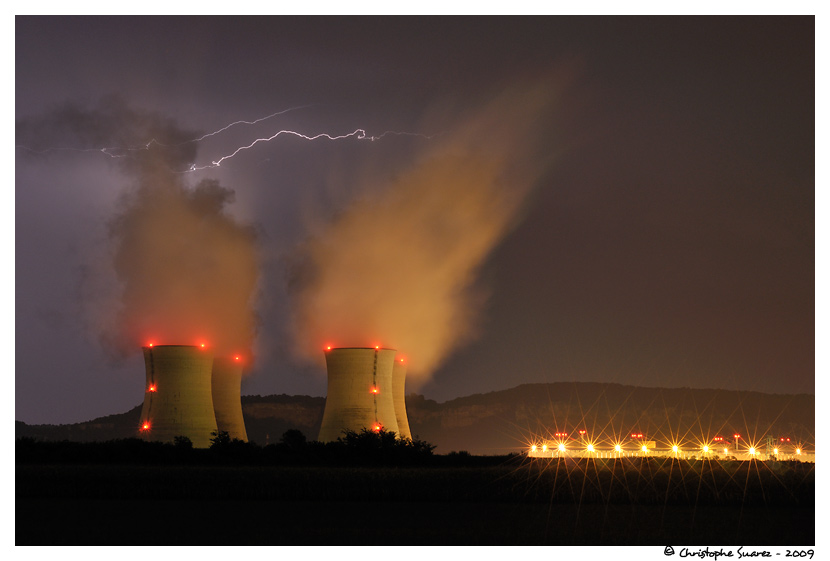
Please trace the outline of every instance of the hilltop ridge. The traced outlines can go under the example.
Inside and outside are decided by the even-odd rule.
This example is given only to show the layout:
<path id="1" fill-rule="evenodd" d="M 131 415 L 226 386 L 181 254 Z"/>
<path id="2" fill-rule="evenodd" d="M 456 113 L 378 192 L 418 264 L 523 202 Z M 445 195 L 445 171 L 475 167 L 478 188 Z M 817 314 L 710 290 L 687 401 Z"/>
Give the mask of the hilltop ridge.
<path id="1" fill-rule="evenodd" d="M 524 449 L 533 438 L 541 438 L 560 430 L 571 431 L 582 427 L 592 435 L 624 435 L 635 429 L 655 437 L 678 435 L 691 439 L 738 431 L 746 438 L 760 438 L 765 435 L 786 436 L 806 442 L 815 442 L 815 396 L 811 394 L 767 394 L 758 392 L 681 388 L 652 388 L 593 382 L 526 383 L 509 389 L 460 397 L 440 403 L 418 394 L 406 396 L 407 410 L 412 434 L 435 445 L 438 454 L 460 449 L 476 454 L 502 454 Z M 249 439 L 263 445 L 276 442 L 287 429 L 299 429 L 310 439 L 315 439 L 319 430 L 325 403 L 325 397 L 278 395 L 242 395 L 242 407 Z M 30 425 L 16 420 L 15 434 L 47 440 L 97 441 L 135 436 L 141 409 L 139 405 L 126 412 L 97 418 L 86 422 L 62 425 Z"/>

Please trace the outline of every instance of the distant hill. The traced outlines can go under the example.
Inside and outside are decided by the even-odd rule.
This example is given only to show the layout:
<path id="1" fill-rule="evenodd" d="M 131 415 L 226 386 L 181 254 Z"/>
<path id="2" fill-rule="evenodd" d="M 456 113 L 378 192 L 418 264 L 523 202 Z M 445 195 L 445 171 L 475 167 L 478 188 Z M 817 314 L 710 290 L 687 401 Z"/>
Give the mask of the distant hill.
<path id="1" fill-rule="evenodd" d="M 416 394 L 407 395 L 407 413 L 413 435 L 436 445 L 438 454 L 460 449 L 476 454 L 500 454 L 523 449 L 534 439 L 559 431 L 574 432 L 582 427 L 592 435 L 626 435 L 636 430 L 658 440 L 677 434 L 690 440 L 718 434 L 729 436 L 736 431 L 745 438 L 760 438 L 764 435 L 783 436 L 810 443 L 815 441 L 815 396 L 810 394 L 787 395 L 705 389 L 678 389 L 650 388 L 598 383 L 574 382 L 570 383 L 527 384 L 506 390 L 468 396 L 440 403 Z M 325 404 L 324 397 L 292 396 L 284 395 L 242 396 L 242 407 L 249 439 L 262 445 L 277 442 L 287 429 L 299 429 L 310 439 L 317 438 Z M 136 436 L 141 405 L 126 412 L 81 423 L 62 425 L 29 425 L 16 421 L 16 437 L 28 436 L 46 440 L 94 441 Z"/>

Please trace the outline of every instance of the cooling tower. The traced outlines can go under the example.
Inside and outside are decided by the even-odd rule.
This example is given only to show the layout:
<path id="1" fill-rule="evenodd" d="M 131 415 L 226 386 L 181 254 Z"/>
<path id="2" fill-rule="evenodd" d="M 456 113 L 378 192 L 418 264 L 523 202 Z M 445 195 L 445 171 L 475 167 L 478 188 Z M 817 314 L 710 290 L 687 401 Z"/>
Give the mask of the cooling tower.
<path id="1" fill-rule="evenodd" d="M 145 400 L 142 408 L 139 435 L 146 440 L 172 442 L 176 436 L 187 436 L 195 447 L 205 448 L 210 446 L 211 433 L 217 430 L 212 398 L 211 383 L 213 356 L 211 351 L 200 347 L 179 345 L 160 345 L 149 347 L 143 347 L 146 375 Z"/>
<path id="2" fill-rule="evenodd" d="M 393 396 L 392 379 L 393 365 L 396 351 L 392 349 L 358 348 L 337 348 L 326 351 L 326 359 L 328 378 L 327 398 L 318 440 L 325 442 L 333 441 L 343 436 L 343 430 L 352 430 L 358 432 L 365 428 L 375 430 L 379 426 L 385 430 L 398 432 Z"/>
<path id="3" fill-rule="evenodd" d="M 240 394 L 241 390 L 242 362 L 238 357 L 214 358 L 212 372 L 212 399 L 217 427 L 219 431 L 227 431 L 231 439 L 237 439 L 248 442 L 242 411 Z"/>
<path id="4" fill-rule="evenodd" d="M 392 385 L 393 401 L 400 438 L 412 439 L 406 410 L 405 393 L 406 364 L 402 357 L 396 357 L 394 362 L 392 374 Z"/>

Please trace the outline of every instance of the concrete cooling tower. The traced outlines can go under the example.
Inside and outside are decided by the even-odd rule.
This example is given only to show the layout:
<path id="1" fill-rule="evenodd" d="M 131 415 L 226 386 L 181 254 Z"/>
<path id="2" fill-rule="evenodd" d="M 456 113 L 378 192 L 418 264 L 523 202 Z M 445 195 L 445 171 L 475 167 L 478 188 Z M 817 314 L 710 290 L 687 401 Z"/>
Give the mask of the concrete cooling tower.
<path id="1" fill-rule="evenodd" d="M 412 439 L 406 410 L 405 391 L 406 363 L 402 357 L 396 357 L 393 367 L 392 376 L 392 386 L 393 400 L 399 432 L 401 438 Z"/>
<path id="2" fill-rule="evenodd" d="M 214 358 L 212 372 L 212 399 L 216 422 L 218 430 L 228 432 L 231 439 L 248 440 L 241 407 L 241 391 L 242 363 L 239 357 Z"/>
<path id="3" fill-rule="evenodd" d="M 393 397 L 392 373 L 396 351 L 392 349 L 364 348 L 337 348 L 326 351 L 328 382 L 326 403 L 318 441 L 329 442 L 343 436 L 343 430 L 360 431 L 365 428 L 376 431 L 381 427 L 385 430 L 398 432 L 398 428 Z"/>
<path id="4" fill-rule="evenodd" d="M 145 398 L 140 418 L 139 435 L 146 440 L 172 442 L 176 436 L 187 436 L 192 442 L 194 447 L 205 448 L 210 446 L 211 432 L 218 430 L 214 412 L 211 385 L 213 355 L 210 350 L 194 346 L 174 345 L 143 346 L 146 375 Z"/>

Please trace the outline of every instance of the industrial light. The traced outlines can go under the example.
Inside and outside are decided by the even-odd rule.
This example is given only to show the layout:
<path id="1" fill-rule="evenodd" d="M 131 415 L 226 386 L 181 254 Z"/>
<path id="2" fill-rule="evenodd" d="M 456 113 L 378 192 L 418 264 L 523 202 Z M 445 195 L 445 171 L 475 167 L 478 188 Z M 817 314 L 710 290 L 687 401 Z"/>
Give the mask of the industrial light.
<path id="1" fill-rule="evenodd" d="M 724 448 L 724 453 L 725 455 L 728 454 L 728 448 Z"/>
<path id="2" fill-rule="evenodd" d="M 588 444 L 586 449 L 587 449 L 588 452 L 594 452 L 594 446 L 592 444 Z"/>
<path id="3" fill-rule="evenodd" d="M 238 356 L 235 356 L 235 360 L 238 361 L 240 360 L 240 356 L 236 355 Z"/>
<path id="4" fill-rule="evenodd" d="M 754 447 L 750 447 L 749 450 L 749 454 L 751 455 L 755 455 L 756 453 L 756 451 Z"/>
<path id="5" fill-rule="evenodd" d="M 560 443 L 558 446 L 558 450 L 561 452 L 563 452 L 566 450 L 565 445 L 564 443 Z"/>
<path id="6" fill-rule="evenodd" d="M 142 430 L 149 430 L 150 426 L 149 422 L 145 422 L 142 426 Z"/>
<path id="7" fill-rule="evenodd" d="M 672 451 L 676 454 L 678 452 L 679 448 L 677 445 L 673 445 L 672 447 Z"/>
<path id="8" fill-rule="evenodd" d="M 378 394 L 379 393 L 379 389 L 375 386 L 373 386 L 370 391 L 374 394 Z"/>
<path id="9" fill-rule="evenodd" d="M 622 450 L 622 449 L 620 444 L 616 444 L 614 449 L 615 449 L 616 452 L 621 452 Z"/>
<path id="10" fill-rule="evenodd" d="M 799 455 L 801 454 L 801 449 L 799 448 L 796 449 L 796 454 Z"/>
<path id="11" fill-rule="evenodd" d="M 547 445 L 543 445 L 542 450 L 543 452 L 547 452 L 548 451 L 548 447 Z"/>
<path id="12" fill-rule="evenodd" d="M 702 449 L 704 453 L 708 453 L 709 452 L 709 448 L 708 445 L 704 445 Z"/>
<path id="13" fill-rule="evenodd" d="M 536 445 L 532 445 L 531 448 L 531 452 L 535 452 L 537 451 L 537 447 Z"/>
<path id="14" fill-rule="evenodd" d="M 149 392 L 156 392 L 157 390 L 156 386 L 154 385 L 150 385 L 148 389 Z"/>
<path id="15" fill-rule="evenodd" d="M 778 448 L 774 448 L 774 450 L 773 451 L 776 456 L 779 452 Z"/>
<path id="16" fill-rule="evenodd" d="M 648 451 L 648 450 L 647 446 L 643 445 L 645 446 L 642 446 L 642 452 L 647 453 Z"/>

